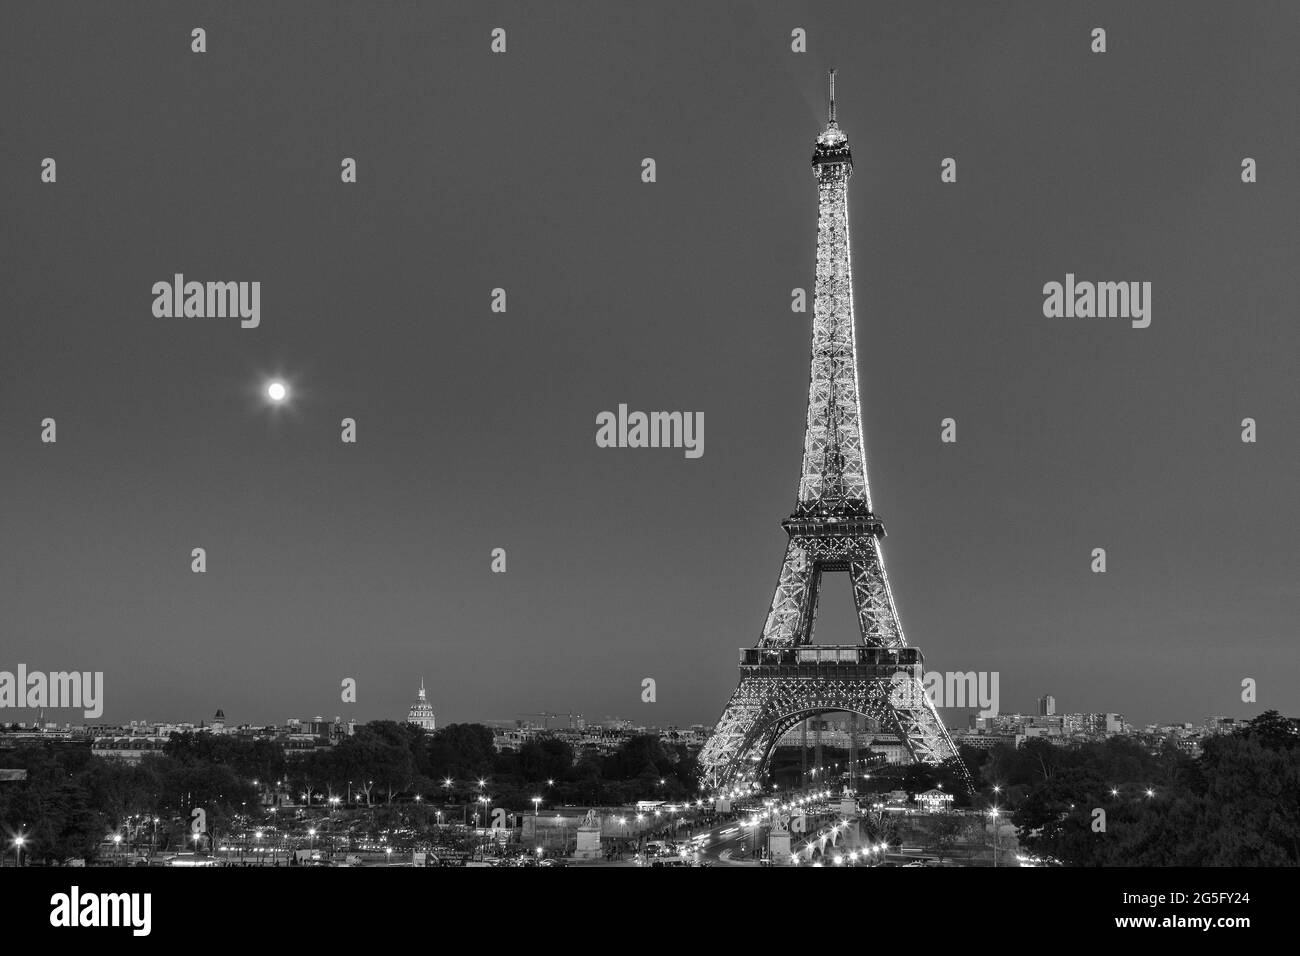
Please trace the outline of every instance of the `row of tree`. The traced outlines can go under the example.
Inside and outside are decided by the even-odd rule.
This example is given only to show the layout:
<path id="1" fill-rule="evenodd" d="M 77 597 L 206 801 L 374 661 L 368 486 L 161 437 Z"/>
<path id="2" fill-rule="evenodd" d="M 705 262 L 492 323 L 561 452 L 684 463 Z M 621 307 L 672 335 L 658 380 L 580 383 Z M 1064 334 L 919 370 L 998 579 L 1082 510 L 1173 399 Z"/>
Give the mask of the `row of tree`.
<path id="1" fill-rule="evenodd" d="M 1300 721 L 1268 711 L 1234 733 L 1206 738 L 1198 757 L 1190 756 L 1170 744 L 1154 756 L 1120 739 L 1069 749 L 1025 745 L 1017 756 L 999 755 L 995 772 L 1014 780 L 1015 814 L 1021 845 L 1030 852 L 1069 866 L 1300 866 Z"/>
<path id="2" fill-rule="evenodd" d="M 33 742 L 5 752 L 5 765 L 29 771 L 27 781 L 0 785 L 0 822 L 6 838 L 0 850 L 12 850 L 14 837 L 22 836 L 28 858 L 59 860 L 69 857 L 93 857 L 108 834 L 146 832 L 162 846 L 179 844 L 192 808 L 203 807 L 210 827 L 218 832 L 264 819 L 263 794 L 287 793 L 295 805 L 369 807 L 375 820 L 421 824 L 436 819 L 432 805 L 474 806 L 484 796 L 493 807 L 531 811 L 536 796 L 547 806 L 617 804 L 645 798 L 682 799 L 696 791 L 694 762 L 684 746 L 666 746 L 653 734 L 627 739 L 614 754 L 576 753 L 565 741 L 549 738 L 527 743 L 518 751 L 496 752 L 490 727 L 454 723 L 430 735 L 408 724 L 381 720 L 362 726 L 336 745 L 295 755 L 274 741 L 204 733 L 173 734 L 161 753 L 134 764 L 92 756 L 88 746 Z"/>
<path id="3" fill-rule="evenodd" d="M 525 742 L 518 750 L 495 751 L 491 729 L 479 724 L 450 724 L 430 736 L 409 724 L 380 721 L 358 727 L 356 733 L 330 749 L 319 749 L 288 763 L 285 774 L 292 791 L 353 798 L 369 804 L 421 798 L 453 803 L 474 802 L 481 796 L 490 796 L 494 805 L 529 810 L 534 796 L 549 804 L 597 805 L 658 796 L 666 800 L 696 795 L 695 763 L 684 745 L 664 745 L 655 734 L 629 737 L 615 752 L 605 755 L 590 749 L 578 755 L 568 743 L 555 737 Z"/>

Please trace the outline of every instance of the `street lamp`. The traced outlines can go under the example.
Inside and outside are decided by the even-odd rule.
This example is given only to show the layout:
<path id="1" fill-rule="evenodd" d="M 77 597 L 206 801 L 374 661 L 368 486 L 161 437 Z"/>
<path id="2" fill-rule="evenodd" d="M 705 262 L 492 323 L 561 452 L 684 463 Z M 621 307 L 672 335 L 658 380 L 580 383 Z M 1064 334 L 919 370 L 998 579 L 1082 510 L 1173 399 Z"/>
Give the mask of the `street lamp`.
<path id="1" fill-rule="evenodd" d="M 481 795 L 477 798 L 477 802 L 483 804 L 483 814 L 484 830 L 486 830 L 488 819 L 488 814 L 487 814 L 489 798 L 485 795 Z M 485 832 L 478 835 L 478 842 L 480 853 L 480 859 L 485 859 L 486 852 L 485 847 Z M 475 820 L 476 829 L 478 828 L 479 814 L 475 813 Z M 480 781 L 481 787 L 484 781 Z"/>
<path id="2" fill-rule="evenodd" d="M 999 809 L 995 806 L 989 812 L 989 816 L 993 821 L 995 833 L 995 846 L 994 867 L 998 867 L 998 859 L 1000 848 L 1000 828 L 998 824 Z"/>
<path id="3" fill-rule="evenodd" d="M 121 846 L 122 838 L 120 833 L 114 833 L 112 838 L 115 848 L 115 855 L 118 859 L 119 864 L 121 861 Z"/>
<path id="4" fill-rule="evenodd" d="M 21 866 L 20 857 L 21 850 L 25 844 L 25 837 L 20 834 L 13 839 L 13 843 L 15 850 L 15 868 Z"/>

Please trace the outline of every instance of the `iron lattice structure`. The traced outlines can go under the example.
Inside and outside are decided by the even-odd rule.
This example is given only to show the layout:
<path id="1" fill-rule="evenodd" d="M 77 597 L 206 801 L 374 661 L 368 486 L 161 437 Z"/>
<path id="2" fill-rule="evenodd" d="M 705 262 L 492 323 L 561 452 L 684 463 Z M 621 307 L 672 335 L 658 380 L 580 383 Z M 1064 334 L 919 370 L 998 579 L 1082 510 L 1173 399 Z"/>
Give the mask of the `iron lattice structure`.
<path id="1" fill-rule="evenodd" d="M 881 542 L 885 529 L 873 510 L 867 475 L 858 387 L 846 184 L 854 168 L 847 140 L 835 118 L 834 74 L 831 70 L 829 122 L 815 143 L 812 163 L 818 186 L 819 208 L 810 380 L 803 460 L 795 512 L 782 523 L 789 539 L 772 604 L 757 646 L 741 650 L 741 681 L 699 757 L 707 779 L 718 789 L 753 779 L 764 770 L 778 740 L 797 723 L 820 712 L 843 711 L 865 716 L 886 733 L 896 735 L 915 761 L 937 764 L 958 754 L 922 685 L 924 662 L 918 649 L 907 646 L 887 578 Z M 844 571 L 851 576 L 861 641 L 858 645 L 813 645 L 813 633 L 822 573 Z"/>

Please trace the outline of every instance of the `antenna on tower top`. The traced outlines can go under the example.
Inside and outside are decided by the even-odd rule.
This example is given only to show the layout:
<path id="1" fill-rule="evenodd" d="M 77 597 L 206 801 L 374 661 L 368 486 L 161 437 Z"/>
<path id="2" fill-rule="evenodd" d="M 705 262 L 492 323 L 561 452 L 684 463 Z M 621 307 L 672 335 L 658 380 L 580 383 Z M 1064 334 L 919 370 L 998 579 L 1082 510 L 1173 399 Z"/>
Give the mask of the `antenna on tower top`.
<path id="1" fill-rule="evenodd" d="M 835 69 L 831 68 L 829 72 L 829 122 L 834 124 L 836 120 L 835 109 Z"/>

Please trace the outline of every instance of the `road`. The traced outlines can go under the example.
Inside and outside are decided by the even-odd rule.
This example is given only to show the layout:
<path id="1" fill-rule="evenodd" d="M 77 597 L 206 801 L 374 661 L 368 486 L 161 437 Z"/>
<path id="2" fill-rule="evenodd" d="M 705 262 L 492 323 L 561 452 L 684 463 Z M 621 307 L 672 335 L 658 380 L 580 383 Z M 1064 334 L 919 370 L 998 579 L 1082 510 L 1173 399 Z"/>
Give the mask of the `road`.
<path id="1" fill-rule="evenodd" d="M 738 819 L 718 824 L 708 830 L 696 835 L 701 845 L 702 857 L 712 865 L 741 865 L 752 866 L 757 865 L 753 858 L 753 828 L 746 826 Z"/>

